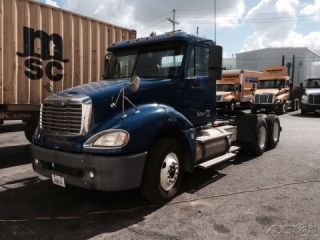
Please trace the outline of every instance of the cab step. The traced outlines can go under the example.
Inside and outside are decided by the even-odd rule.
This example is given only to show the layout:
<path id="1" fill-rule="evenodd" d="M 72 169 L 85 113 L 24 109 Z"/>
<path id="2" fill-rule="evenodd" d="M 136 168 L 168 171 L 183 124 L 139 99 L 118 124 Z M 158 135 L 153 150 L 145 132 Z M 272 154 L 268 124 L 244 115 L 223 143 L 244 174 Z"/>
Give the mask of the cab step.
<path id="1" fill-rule="evenodd" d="M 223 155 L 213 159 L 205 162 L 198 165 L 199 168 L 203 169 L 207 169 L 221 163 L 231 159 L 235 157 L 236 155 L 237 157 L 237 154 L 229 152 L 230 153 L 227 153 Z"/>

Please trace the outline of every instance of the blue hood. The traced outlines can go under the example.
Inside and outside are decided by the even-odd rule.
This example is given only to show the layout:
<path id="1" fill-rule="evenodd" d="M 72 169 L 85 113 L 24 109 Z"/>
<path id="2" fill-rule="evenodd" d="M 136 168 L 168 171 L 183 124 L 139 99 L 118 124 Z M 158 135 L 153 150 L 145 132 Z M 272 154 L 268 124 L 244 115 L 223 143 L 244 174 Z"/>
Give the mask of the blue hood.
<path id="1" fill-rule="evenodd" d="M 167 104 L 174 106 L 175 96 L 173 84 L 173 79 L 142 79 L 138 91 L 132 92 L 130 88 L 128 79 L 120 79 L 118 80 L 103 80 L 82 85 L 59 92 L 57 96 L 78 96 L 76 95 L 88 96 L 91 98 L 93 105 L 94 122 L 97 123 L 101 122 L 115 114 L 121 110 L 121 99 L 118 103 L 117 108 L 113 109 L 110 107 L 111 103 L 115 101 L 123 85 L 125 84 L 125 95 L 136 105 L 147 103 L 158 103 Z M 126 104 L 126 109 L 130 107 L 130 105 Z"/>

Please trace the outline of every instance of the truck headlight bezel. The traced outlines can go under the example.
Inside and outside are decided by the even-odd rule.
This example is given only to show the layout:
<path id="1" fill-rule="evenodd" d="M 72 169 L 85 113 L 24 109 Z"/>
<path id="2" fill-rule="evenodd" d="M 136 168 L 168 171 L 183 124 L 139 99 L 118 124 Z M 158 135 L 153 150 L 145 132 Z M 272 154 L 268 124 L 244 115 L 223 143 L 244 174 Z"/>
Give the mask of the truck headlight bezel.
<path id="1" fill-rule="evenodd" d="M 111 130 L 106 130 L 98 133 L 89 138 L 84 144 L 84 148 L 103 149 L 110 149 L 121 148 L 125 146 L 126 146 L 129 141 L 130 137 L 130 135 L 127 131 L 120 129 L 109 129 Z"/>

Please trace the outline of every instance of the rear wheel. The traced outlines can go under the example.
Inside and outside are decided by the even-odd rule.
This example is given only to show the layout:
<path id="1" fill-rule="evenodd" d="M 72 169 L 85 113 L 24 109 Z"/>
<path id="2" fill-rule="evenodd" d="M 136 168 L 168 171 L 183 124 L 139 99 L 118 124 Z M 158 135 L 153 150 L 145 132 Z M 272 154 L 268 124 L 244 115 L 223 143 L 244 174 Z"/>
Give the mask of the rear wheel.
<path id="1" fill-rule="evenodd" d="M 267 124 L 265 119 L 259 119 L 256 126 L 256 135 L 254 141 L 247 143 L 247 148 L 249 152 L 255 156 L 261 156 L 264 152 L 266 148 L 267 144 L 267 139 L 268 133 Z"/>
<path id="2" fill-rule="evenodd" d="M 273 115 L 268 115 L 266 119 L 268 128 L 267 147 L 270 149 L 276 148 L 277 144 L 279 143 L 280 137 L 281 128 L 279 118 L 275 115 L 271 114 Z"/>
<path id="3" fill-rule="evenodd" d="M 171 199 L 177 194 L 182 182 L 183 171 L 183 167 L 182 156 L 179 144 L 175 140 L 168 138 L 162 138 L 155 143 L 148 154 L 147 160 L 142 183 L 141 188 L 141 192 L 145 199 L 150 202 L 156 204 L 161 204 L 165 203 Z"/>
<path id="4" fill-rule="evenodd" d="M 307 113 L 305 110 L 301 109 L 301 115 L 306 115 Z"/>

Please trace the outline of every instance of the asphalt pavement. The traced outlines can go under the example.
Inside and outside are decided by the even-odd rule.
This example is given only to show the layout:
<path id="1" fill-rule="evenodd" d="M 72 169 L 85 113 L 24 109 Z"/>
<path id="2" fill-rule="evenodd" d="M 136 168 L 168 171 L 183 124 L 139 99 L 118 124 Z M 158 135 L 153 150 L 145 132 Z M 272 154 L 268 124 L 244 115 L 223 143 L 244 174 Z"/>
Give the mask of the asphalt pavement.
<path id="1" fill-rule="evenodd" d="M 22 132 L 0 133 L 0 239 L 78 239 L 211 239 L 320 239 L 320 160 L 319 156 L 320 144 L 320 114 L 303 117 L 297 111 L 280 117 L 283 129 L 278 147 L 257 158 L 242 155 L 235 160 L 205 171 L 197 170 L 192 174 L 185 175 L 182 193 L 165 206 L 151 206 L 143 200 L 137 190 L 113 193 L 93 191 L 73 187 L 61 188 L 53 185 L 50 180 L 39 176 L 32 171 L 30 147 Z"/>

